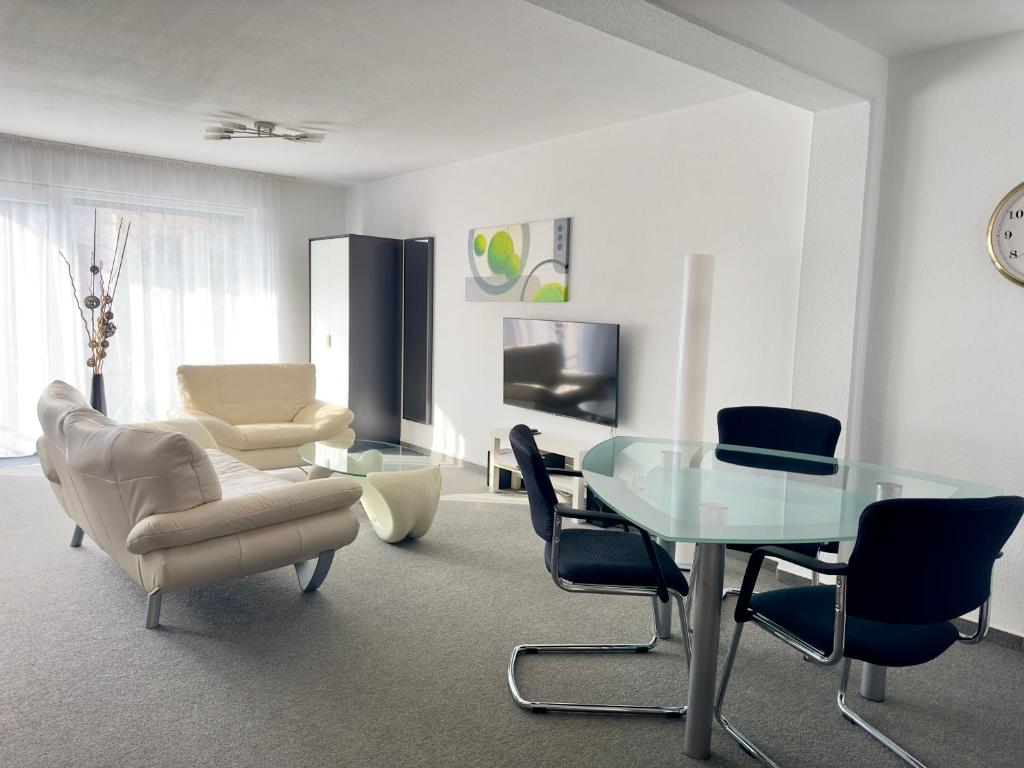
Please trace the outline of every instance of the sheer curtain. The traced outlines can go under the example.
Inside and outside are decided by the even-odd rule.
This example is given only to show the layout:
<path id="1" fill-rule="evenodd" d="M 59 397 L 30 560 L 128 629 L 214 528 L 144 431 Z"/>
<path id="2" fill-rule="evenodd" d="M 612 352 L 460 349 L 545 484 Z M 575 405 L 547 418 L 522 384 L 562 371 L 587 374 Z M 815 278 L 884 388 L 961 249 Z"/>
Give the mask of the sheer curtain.
<path id="1" fill-rule="evenodd" d="M 59 377 L 87 393 L 91 376 L 84 330 L 74 304 L 68 272 L 57 251 L 69 257 L 78 286 L 87 285 L 95 217 L 97 258 L 110 265 L 119 218 L 132 224 L 114 310 L 117 329 L 104 368 L 109 414 L 120 421 L 161 418 L 178 399 L 174 370 L 181 363 L 277 361 L 277 303 L 280 191 L 278 178 L 266 175 L 5 136 L 0 138 L 0 455 L 31 453 L 39 430 L 34 405 L 44 385 Z"/>

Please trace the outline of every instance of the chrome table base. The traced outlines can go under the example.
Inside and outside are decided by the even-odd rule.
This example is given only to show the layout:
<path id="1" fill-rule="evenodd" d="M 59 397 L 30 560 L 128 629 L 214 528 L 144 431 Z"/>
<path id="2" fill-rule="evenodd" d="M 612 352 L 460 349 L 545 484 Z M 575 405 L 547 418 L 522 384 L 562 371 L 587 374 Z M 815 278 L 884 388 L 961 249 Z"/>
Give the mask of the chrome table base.
<path id="1" fill-rule="evenodd" d="M 684 751 L 687 756 L 698 759 L 707 759 L 710 755 L 711 735 L 718 660 L 718 651 L 725 558 L 725 545 L 701 543 L 697 547 L 694 578 L 696 585 L 692 598 L 691 614 L 693 630 L 692 650 L 686 730 L 684 740 Z"/>

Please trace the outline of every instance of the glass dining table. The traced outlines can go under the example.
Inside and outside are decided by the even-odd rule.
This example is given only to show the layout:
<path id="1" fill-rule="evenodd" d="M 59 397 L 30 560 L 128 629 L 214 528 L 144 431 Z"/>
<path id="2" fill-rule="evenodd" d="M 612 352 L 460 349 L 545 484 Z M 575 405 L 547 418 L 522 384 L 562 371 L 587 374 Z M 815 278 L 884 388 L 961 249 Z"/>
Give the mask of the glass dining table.
<path id="1" fill-rule="evenodd" d="M 912 471 L 854 461 L 712 443 L 637 437 L 613 437 L 588 450 L 581 465 L 587 487 L 604 505 L 657 538 L 672 552 L 676 541 L 696 544 L 693 603 L 691 610 L 692 654 L 683 752 L 700 760 L 709 758 L 717 668 L 726 545 L 840 542 L 840 559 L 849 555 L 863 509 L 873 501 L 895 497 L 938 498 L 988 497 L 999 494 L 996 489 L 978 484 Z M 860 693 L 879 702 L 885 697 L 885 668 L 864 664 Z M 671 605 L 658 617 L 658 633 L 664 638 L 671 632 Z"/>

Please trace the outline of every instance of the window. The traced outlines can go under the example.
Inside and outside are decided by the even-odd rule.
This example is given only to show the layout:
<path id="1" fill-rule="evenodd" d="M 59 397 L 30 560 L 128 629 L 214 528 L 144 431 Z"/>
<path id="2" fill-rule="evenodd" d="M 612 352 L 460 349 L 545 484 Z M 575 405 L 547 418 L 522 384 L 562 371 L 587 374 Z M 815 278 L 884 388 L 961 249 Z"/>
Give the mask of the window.
<path id="1" fill-rule="evenodd" d="M 84 153 L 92 170 L 105 159 L 117 164 L 120 178 L 107 178 L 103 191 L 75 186 L 80 177 L 72 163 L 64 163 L 68 184 L 33 181 L 0 181 L 0 275 L 0 455 L 31 453 L 40 430 L 35 411 L 40 392 L 52 379 L 64 379 L 88 396 L 90 381 L 85 334 L 73 300 L 67 269 L 57 252 L 63 250 L 73 265 L 80 298 L 87 289 L 95 220 L 97 261 L 109 268 L 119 220 L 130 222 L 128 245 L 113 308 L 117 329 L 104 370 L 109 416 L 120 421 L 162 419 L 178 401 L 175 369 L 181 363 L 262 362 L 278 360 L 276 272 L 277 267 L 276 196 L 272 177 L 34 142 L 24 150 L 36 153 L 49 149 L 69 161 Z"/>

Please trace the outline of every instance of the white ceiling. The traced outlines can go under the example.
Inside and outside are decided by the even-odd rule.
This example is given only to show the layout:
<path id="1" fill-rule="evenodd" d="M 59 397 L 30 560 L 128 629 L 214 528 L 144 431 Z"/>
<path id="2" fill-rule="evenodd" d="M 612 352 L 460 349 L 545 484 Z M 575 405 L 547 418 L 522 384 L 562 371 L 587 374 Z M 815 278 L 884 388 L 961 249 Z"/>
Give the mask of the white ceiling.
<path id="1" fill-rule="evenodd" d="M 340 183 L 378 178 L 563 136 L 743 92 L 738 86 L 520 0 L 316 0 L 265 2 L 246 0 L 94 0 L 83 4 L 60 0 L 4 0 L 0 14 L 0 132 Z M 286 126 L 312 126 L 329 132 L 323 144 L 304 145 L 276 140 L 204 141 L 204 130 L 218 115 L 270 120 Z"/>
<path id="2" fill-rule="evenodd" d="M 947 45 L 971 41 L 1024 29 L 1024 0 L 781 0 L 789 5 L 826 26 L 886 56 L 897 57 Z"/>

